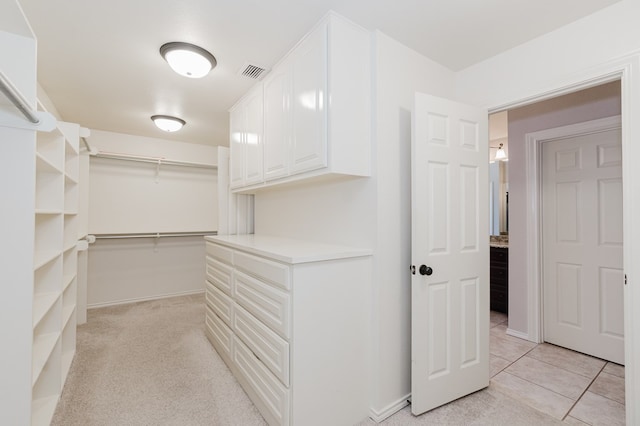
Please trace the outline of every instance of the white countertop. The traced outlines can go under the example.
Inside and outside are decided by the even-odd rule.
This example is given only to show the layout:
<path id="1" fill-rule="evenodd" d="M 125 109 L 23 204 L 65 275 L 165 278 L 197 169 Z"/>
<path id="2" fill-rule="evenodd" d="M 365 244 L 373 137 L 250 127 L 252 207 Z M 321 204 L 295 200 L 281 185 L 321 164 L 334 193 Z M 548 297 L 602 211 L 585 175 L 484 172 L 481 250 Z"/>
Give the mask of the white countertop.
<path id="1" fill-rule="evenodd" d="M 247 234 L 245 235 L 232 235 L 206 236 L 205 240 L 213 242 L 232 248 L 291 264 L 304 263 L 348 258 L 369 256 L 373 253 L 372 249 L 367 249 L 320 243 L 311 241 L 292 239 L 256 234 Z"/>

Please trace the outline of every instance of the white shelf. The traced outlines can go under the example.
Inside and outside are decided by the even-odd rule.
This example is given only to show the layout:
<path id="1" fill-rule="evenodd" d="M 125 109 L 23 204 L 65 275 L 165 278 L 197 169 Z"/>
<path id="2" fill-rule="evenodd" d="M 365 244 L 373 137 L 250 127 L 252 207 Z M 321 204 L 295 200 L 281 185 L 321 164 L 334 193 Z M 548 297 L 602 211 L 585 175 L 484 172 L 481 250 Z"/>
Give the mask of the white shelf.
<path id="1" fill-rule="evenodd" d="M 36 175 L 36 185 L 35 208 L 41 210 L 62 210 L 64 201 L 64 185 L 63 176 L 61 172 L 53 170 L 45 163 L 43 159 L 38 160 Z"/>
<path id="2" fill-rule="evenodd" d="M 74 146 L 69 139 L 65 138 L 65 152 L 72 155 L 72 156 L 76 156 L 79 154 L 79 150 L 77 146 Z"/>
<path id="3" fill-rule="evenodd" d="M 32 385 L 34 385 L 38 379 L 45 365 L 52 353 L 61 334 L 60 332 L 51 332 L 53 333 L 44 334 L 39 336 L 34 339 L 33 350 L 32 379 Z"/>
<path id="4" fill-rule="evenodd" d="M 64 138 L 62 134 L 57 128 L 50 132 L 38 132 L 36 140 L 36 148 L 38 156 L 44 159 L 58 170 L 61 171 L 63 166 L 64 158 Z"/>
<path id="5" fill-rule="evenodd" d="M 79 188 L 78 125 L 59 122 L 57 128 L 48 133 L 41 132 L 36 135 L 35 178 L 34 253 L 34 272 L 32 310 L 33 326 L 31 394 L 31 405 L 32 425 L 48 425 L 52 418 L 75 352 L 76 339 L 77 255 L 77 237 Z"/>
<path id="6" fill-rule="evenodd" d="M 64 218 L 63 241 L 63 251 L 66 253 L 77 245 L 77 215 L 69 214 L 65 214 Z"/>
<path id="7" fill-rule="evenodd" d="M 68 274 L 63 277 L 63 287 L 62 291 L 64 292 L 71 284 L 76 277 L 76 274 Z"/>
<path id="8" fill-rule="evenodd" d="M 32 425 L 46 425 L 50 424 L 58 402 L 59 395 L 50 396 L 32 401 Z"/>
<path id="9" fill-rule="evenodd" d="M 46 215 L 35 215 L 35 222 L 34 251 L 37 253 L 50 253 L 54 251 L 58 251 L 62 246 L 63 228 L 63 215 L 48 214 Z"/>
<path id="10" fill-rule="evenodd" d="M 73 241 L 66 243 L 65 247 L 63 248 L 63 252 L 65 253 L 71 250 L 76 247 L 77 243 L 77 240 L 74 239 Z"/>
<path id="11" fill-rule="evenodd" d="M 34 296 L 33 309 L 33 327 L 36 328 L 42 319 L 56 302 L 60 296 L 61 292 L 49 292 L 45 293 L 37 294 Z"/>
<path id="12" fill-rule="evenodd" d="M 47 209 L 41 208 L 43 209 L 35 209 L 35 214 L 38 215 L 56 215 L 64 213 L 61 211 L 63 210 L 55 209 Z"/>
<path id="13" fill-rule="evenodd" d="M 60 251 L 49 250 L 51 251 L 44 251 L 36 252 L 34 258 L 34 270 L 37 270 L 43 266 L 54 260 L 61 255 Z"/>
<path id="14" fill-rule="evenodd" d="M 62 385 L 63 386 L 71 366 L 75 353 L 75 348 L 74 350 L 62 353 L 61 367 L 62 377 L 63 382 Z"/>
<path id="15" fill-rule="evenodd" d="M 36 167 L 37 173 L 47 173 L 58 174 L 62 175 L 64 171 L 58 167 L 46 158 L 40 153 L 36 153 Z"/>
<path id="16" fill-rule="evenodd" d="M 76 305 L 75 307 L 75 304 L 63 308 L 63 327 L 67 326 L 74 312 Z"/>
<path id="17" fill-rule="evenodd" d="M 70 184 L 77 184 L 78 182 L 78 181 L 77 177 L 73 177 L 70 175 L 66 173 L 65 174 L 65 183 Z"/>

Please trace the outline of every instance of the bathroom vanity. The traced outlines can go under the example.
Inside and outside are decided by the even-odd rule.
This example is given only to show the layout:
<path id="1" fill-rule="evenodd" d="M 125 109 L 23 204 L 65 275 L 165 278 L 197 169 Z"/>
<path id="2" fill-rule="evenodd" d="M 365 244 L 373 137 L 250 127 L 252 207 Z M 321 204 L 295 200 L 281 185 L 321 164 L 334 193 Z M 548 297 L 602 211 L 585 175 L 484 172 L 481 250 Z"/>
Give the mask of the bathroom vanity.
<path id="1" fill-rule="evenodd" d="M 490 309 L 496 311 L 508 314 L 508 241 L 494 241 L 492 237 L 490 244 Z"/>

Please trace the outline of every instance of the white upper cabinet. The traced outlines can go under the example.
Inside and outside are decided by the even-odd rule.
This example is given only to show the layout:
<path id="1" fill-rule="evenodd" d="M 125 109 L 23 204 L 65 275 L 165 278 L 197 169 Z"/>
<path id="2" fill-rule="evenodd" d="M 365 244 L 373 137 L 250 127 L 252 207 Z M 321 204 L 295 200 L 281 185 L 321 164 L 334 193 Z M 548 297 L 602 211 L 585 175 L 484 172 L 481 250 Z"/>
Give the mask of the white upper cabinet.
<path id="1" fill-rule="evenodd" d="M 293 173 L 312 170 L 327 166 L 327 107 L 326 103 L 327 89 L 327 25 L 322 25 L 319 29 L 311 33 L 298 47 L 292 64 L 293 74 L 292 108 L 293 130 L 291 169 Z"/>
<path id="2" fill-rule="evenodd" d="M 232 188 L 239 192 L 250 192 L 268 186 L 331 174 L 358 176 L 370 176 L 371 148 L 370 122 L 371 118 L 371 74 L 370 35 L 368 31 L 331 12 L 277 64 L 261 85 L 264 93 L 264 144 L 263 181 L 247 179 L 247 174 L 234 185 L 234 164 L 245 164 L 251 159 L 248 152 L 233 148 L 236 129 L 234 114 L 237 108 L 246 102 L 246 97 L 232 110 L 231 125 L 231 140 Z M 245 159 L 233 158 L 242 155 Z"/>
<path id="3" fill-rule="evenodd" d="M 245 147 L 243 141 L 243 128 L 245 112 L 243 105 L 237 105 L 230 113 L 230 188 L 237 188 L 244 185 L 244 173 Z"/>
<path id="4" fill-rule="evenodd" d="M 264 124 L 263 105 L 263 93 L 262 84 L 255 86 L 231 111 L 230 120 L 230 150 L 231 154 L 230 175 L 230 183 L 232 189 L 263 182 L 264 178 L 263 169 L 263 128 Z"/>
<path id="5" fill-rule="evenodd" d="M 264 129 L 264 167 L 265 177 L 267 181 L 287 176 L 289 172 L 290 154 L 289 147 L 291 143 L 291 115 L 290 111 L 291 99 L 292 69 L 286 65 L 272 71 L 264 83 L 264 114 L 265 118 Z"/>

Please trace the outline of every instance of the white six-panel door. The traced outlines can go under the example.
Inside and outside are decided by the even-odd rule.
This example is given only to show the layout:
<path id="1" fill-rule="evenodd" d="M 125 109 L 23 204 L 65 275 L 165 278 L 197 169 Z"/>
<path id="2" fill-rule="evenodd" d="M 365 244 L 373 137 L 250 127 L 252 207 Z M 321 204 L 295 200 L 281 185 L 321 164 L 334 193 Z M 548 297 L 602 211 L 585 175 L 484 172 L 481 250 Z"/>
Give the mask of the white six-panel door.
<path id="1" fill-rule="evenodd" d="M 623 307 L 623 257 L 621 141 L 620 129 L 616 129 L 543 143 L 542 187 L 543 271 L 544 341 L 619 363 L 624 364 Z"/>
<path id="2" fill-rule="evenodd" d="M 415 267 L 415 273 L 412 277 L 412 413 L 419 414 L 488 386 L 489 382 L 489 301 L 488 158 L 487 111 L 419 93 L 415 96 L 412 142 L 412 263 Z M 429 275 L 421 275 L 421 264 L 423 273 L 429 266 L 433 272 Z"/>

